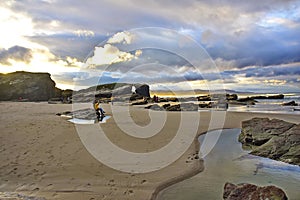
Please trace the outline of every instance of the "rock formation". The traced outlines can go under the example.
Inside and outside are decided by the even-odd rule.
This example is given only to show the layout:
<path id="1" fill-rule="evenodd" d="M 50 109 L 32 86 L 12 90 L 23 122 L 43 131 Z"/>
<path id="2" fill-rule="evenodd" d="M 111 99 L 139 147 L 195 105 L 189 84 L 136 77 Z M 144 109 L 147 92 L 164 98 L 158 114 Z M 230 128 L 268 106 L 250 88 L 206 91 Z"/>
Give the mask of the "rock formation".
<path id="1" fill-rule="evenodd" d="M 198 111 L 199 108 L 211 108 L 211 103 L 204 104 L 204 103 L 199 104 L 189 103 L 185 103 L 170 105 L 172 104 L 168 103 L 161 106 L 160 106 L 156 104 L 151 105 L 144 107 L 147 109 L 155 110 L 160 111 L 164 111 L 162 110 L 169 111 Z"/>
<path id="2" fill-rule="evenodd" d="M 136 88 L 135 92 L 140 95 L 144 97 L 148 97 L 149 99 L 150 95 L 149 90 L 149 85 L 143 84 L 145 85 L 142 85 Z"/>
<path id="3" fill-rule="evenodd" d="M 138 84 L 116 83 L 109 83 L 111 84 L 107 84 L 95 86 L 75 92 L 74 92 L 73 96 L 73 100 L 77 102 L 92 102 L 95 98 L 105 103 L 110 102 L 112 98 L 113 100 L 114 101 L 119 101 L 123 102 L 128 101 L 133 101 L 140 100 L 144 98 L 149 98 L 150 96 L 149 86 L 144 84 Z M 135 88 L 135 91 L 133 91 L 133 88 Z"/>
<path id="4" fill-rule="evenodd" d="M 229 100 L 237 100 L 238 99 L 238 95 L 236 94 L 226 94 L 226 99 Z"/>
<path id="5" fill-rule="evenodd" d="M 283 102 L 282 106 L 298 106 L 298 105 L 295 101 L 292 101 L 284 103 Z"/>
<path id="6" fill-rule="evenodd" d="M 227 182 L 224 187 L 223 198 L 225 200 L 264 200 L 268 199 L 273 200 L 286 200 L 288 199 L 286 195 L 283 190 L 275 186 L 267 186 L 261 187 L 251 184 L 244 183 L 235 185 L 236 184 L 229 183 Z"/>
<path id="7" fill-rule="evenodd" d="M 28 101 L 46 101 L 53 97 L 58 97 L 60 92 L 55 86 L 55 82 L 51 78 L 50 73 L 34 73 L 19 71 L 14 73 L 4 74 L 0 74 L 0 100 L 3 101 L 17 100 Z"/>
<path id="8" fill-rule="evenodd" d="M 242 122 L 242 130 L 240 135 L 239 140 L 243 145 L 252 149 L 251 154 L 259 156 L 266 157 L 277 160 L 300 166 L 300 124 L 295 124 L 287 122 L 282 120 L 274 119 L 271 120 L 267 118 L 254 118 L 247 121 Z"/>

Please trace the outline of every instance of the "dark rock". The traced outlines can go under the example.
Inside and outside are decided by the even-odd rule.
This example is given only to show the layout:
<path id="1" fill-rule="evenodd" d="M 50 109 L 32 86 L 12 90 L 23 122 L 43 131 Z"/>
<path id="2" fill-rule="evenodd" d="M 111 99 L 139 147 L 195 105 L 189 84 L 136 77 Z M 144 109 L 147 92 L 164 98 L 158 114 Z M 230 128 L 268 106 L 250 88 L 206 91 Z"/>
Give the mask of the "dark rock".
<path id="1" fill-rule="evenodd" d="M 242 122 L 242 129 L 241 133 L 239 137 L 239 141 L 253 150 L 249 154 L 265 157 L 293 164 L 300 165 L 300 125 L 295 124 L 276 119 L 271 120 L 267 118 L 254 118 L 247 121 Z"/>
<path id="2" fill-rule="evenodd" d="M 106 98 L 111 98 L 112 97 L 112 93 L 107 91 L 108 92 L 102 92 L 95 94 L 95 96 L 97 99 Z"/>
<path id="3" fill-rule="evenodd" d="M 252 99 L 246 99 L 248 100 L 242 99 L 238 99 L 240 100 L 231 100 L 228 102 L 229 104 L 238 105 L 255 105 L 255 103 L 256 101 Z"/>
<path id="4" fill-rule="evenodd" d="M 255 105 L 256 101 L 257 102 L 254 98 L 250 97 L 245 97 L 247 98 L 241 98 L 236 101 L 240 102 L 244 102 L 251 105 Z"/>
<path id="5" fill-rule="evenodd" d="M 144 100 L 138 100 L 132 103 L 131 105 L 144 105 L 148 103 L 148 101 L 143 99 Z"/>
<path id="6" fill-rule="evenodd" d="M 264 96 L 254 96 L 243 98 L 237 99 L 238 102 L 244 102 L 248 103 L 248 106 L 250 102 L 252 106 L 253 105 L 258 101 L 256 101 L 254 100 L 261 99 L 284 99 L 284 95 L 282 94 L 278 94 L 280 95 Z"/>
<path id="7" fill-rule="evenodd" d="M 238 99 L 238 95 L 236 94 L 226 94 L 226 99 L 229 100 L 237 100 Z"/>
<path id="8" fill-rule="evenodd" d="M 136 88 L 136 93 L 144 97 L 150 97 L 149 87 L 150 86 L 145 84 L 143 85 L 142 85 Z"/>
<path id="9" fill-rule="evenodd" d="M 139 94 L 135 93 L 131 95 L 129 100 L 132 101 L 140 100 L 145 98 L 145 97 Z"/>
<path id="10" fill-rule="evenodd" d="M 212 108 L 212 103 L 210 102 L 208 103 L 200 103 L 197 105 L 201 108 Z"/>
<path id="11" fill-rule="evenodd" d="M 198 101 L 211 101 L 211 99 L 210 95 L 205 95 L 203 96 L 199 96 L 197 97 Z"/>
<path id="12" fill-rule="evenodd" d="M 148 109 L 152 108 L 150 107 L 154 105 L 149 105 L 143 108 Z"/>
<path id="13" fill-rule="evenodd" d="M 155 104 L 154 105 L 150 105 L 144 108 L 158 111 L 166 110 L 164 108 L 159 106 L 160 105 Z"/>
<path id="14" fill-rule="evenodd" d="M 0 100 L 4 101 L 11 100 L 21 100 L 26 99 L 29 101 L 48 101 L 48 99 L 52 98 L 59 94 L 59 90 L 55 88 L 55 82 L 51 78 L 50 73 L 33 73 L 20 71 L 16 72 L 7 74 L 0 74 Z"/>
<path id="15" fill-rule="evenodd" d="M 227 199 L 231 192 L 237 188 L 237 186 L 231 183 L 227 182 L 226 182 L 224 186 L 223 199 Z"/>
<path id="16" fill-rule="evenodd" d="M 170 105 L 168 102 L 168 104 L 164 104 L 162 107 L 165 109 L 171 106 Z"/>
<path id="17" fill-rule="evenodd" d="M 167 102 L 179 102 L 178 98 L 174 97 L 168 97 L 170 98 L 166 98 Z"/>
<path id="18" fill-rule="evenodd" d="M 284 99 L 284 95 L 283 94 L 279 94 L 279 95 L 263 96 L 264 95 L 258 96 L 252 96 L 249 98 L 256 99 Z"/>
<path id="19" fill-rule="evenodd" d="M 263 199 L 264 200 L 268 199 L 272 200 L 286 200 L 288 199 L 286 195 L 283 190 L 275 186 L 267 186 L 261 187 L 251 184 L 244 183 L 235 185 L 235 184 L 230 183 L 226 183 L 224 187 L 223 198 L 225 200 L 259 200 Z"/>
<path id="20" fill-rule="evenodd" d="M 166 108 L 167 111 L 181 111 L 181 109 L 180 104 L 175 104 L 177 105 L 172 105 Z"/>
<path id="21" fill-rule="evenodd" d="M 168 102 L 168 99 L 163 98 L 159 98 L 158 101 L 161 102 Z"/>
<path id="22" fill-rule="evenodd" d="M 284 103 L 283 102 L 282 106 L 298 106 L 298 105 L 295 101 L 292 101 Z"/>
<path id="23" fill-rule="evenodd" d="M 121 83 L 109 83 L 111 84 L 106 84 L 95 86 L 85 89 L 77 91 L 73 93 L 73 99 L 77 102 L 92 102 L 95 98 L 101 102 L 105 102 L 106 103 L 111 101 L 112 98 L 114 102 L 115 101 L 124 102 L 133 101 L 145 98 L 149 98 L 150 96 L 149 86 L 148 85 Z M 132 90 L 135 88 L 135 91 Z"/>

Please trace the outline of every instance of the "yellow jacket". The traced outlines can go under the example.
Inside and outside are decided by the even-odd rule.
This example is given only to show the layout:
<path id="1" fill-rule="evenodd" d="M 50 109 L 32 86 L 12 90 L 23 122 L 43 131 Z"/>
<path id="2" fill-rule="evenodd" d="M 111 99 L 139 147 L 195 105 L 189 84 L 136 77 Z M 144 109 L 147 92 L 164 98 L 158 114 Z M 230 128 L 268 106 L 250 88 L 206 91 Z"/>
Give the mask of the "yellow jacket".
<path id="1" fill-rule="evenodd" d="M 98 102 L 94 104 L 94 109 L 96 110 L 100 109 L 100 102 L 99 104 Z"/>

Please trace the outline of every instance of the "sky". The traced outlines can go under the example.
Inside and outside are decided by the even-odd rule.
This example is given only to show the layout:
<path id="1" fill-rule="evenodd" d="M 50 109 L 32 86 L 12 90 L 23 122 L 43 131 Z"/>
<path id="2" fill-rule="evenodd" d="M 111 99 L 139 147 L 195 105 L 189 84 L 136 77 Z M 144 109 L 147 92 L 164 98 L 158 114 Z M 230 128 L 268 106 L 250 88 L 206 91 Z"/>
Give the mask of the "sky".
<path id="1" fill-rule="evenodd" d="M 150 84 L 152 90 L 167 89 L 171 90 L 192 89 L 227 89 L 250 92 L 281 93 L 300 92 L 300 1 L 286 0 L 243 1 L 231 0 L 187 0 L 183 1 L 175 0 L 120 0 L 116 1 L 102 0 L 85 1 L 73 0 L 2 0 L 0 4 L 0 73 L 7 73 L 16 71 L 49 72 L 59 88 L 82 89 L 99 83 L 118 82 L 137 82 Z"/>

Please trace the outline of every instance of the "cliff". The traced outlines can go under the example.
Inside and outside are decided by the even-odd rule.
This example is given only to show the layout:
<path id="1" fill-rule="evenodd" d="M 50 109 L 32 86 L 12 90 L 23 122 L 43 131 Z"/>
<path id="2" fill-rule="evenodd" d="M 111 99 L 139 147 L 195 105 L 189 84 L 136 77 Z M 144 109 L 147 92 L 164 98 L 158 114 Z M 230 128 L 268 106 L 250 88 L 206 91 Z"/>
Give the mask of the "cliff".
<path id="1" fill-rule="evenodd" d="M 52 97 L 59 96 L 60 90 L 55 87 L 55 82 L 51 79 L 51 75 L 48 73 L 33 73 L 27 72 L 20 71 L 7 74 L 0 74 L 0 100 L 3 101 L 19 100 L 36 101 L 46 101 Z"/>

